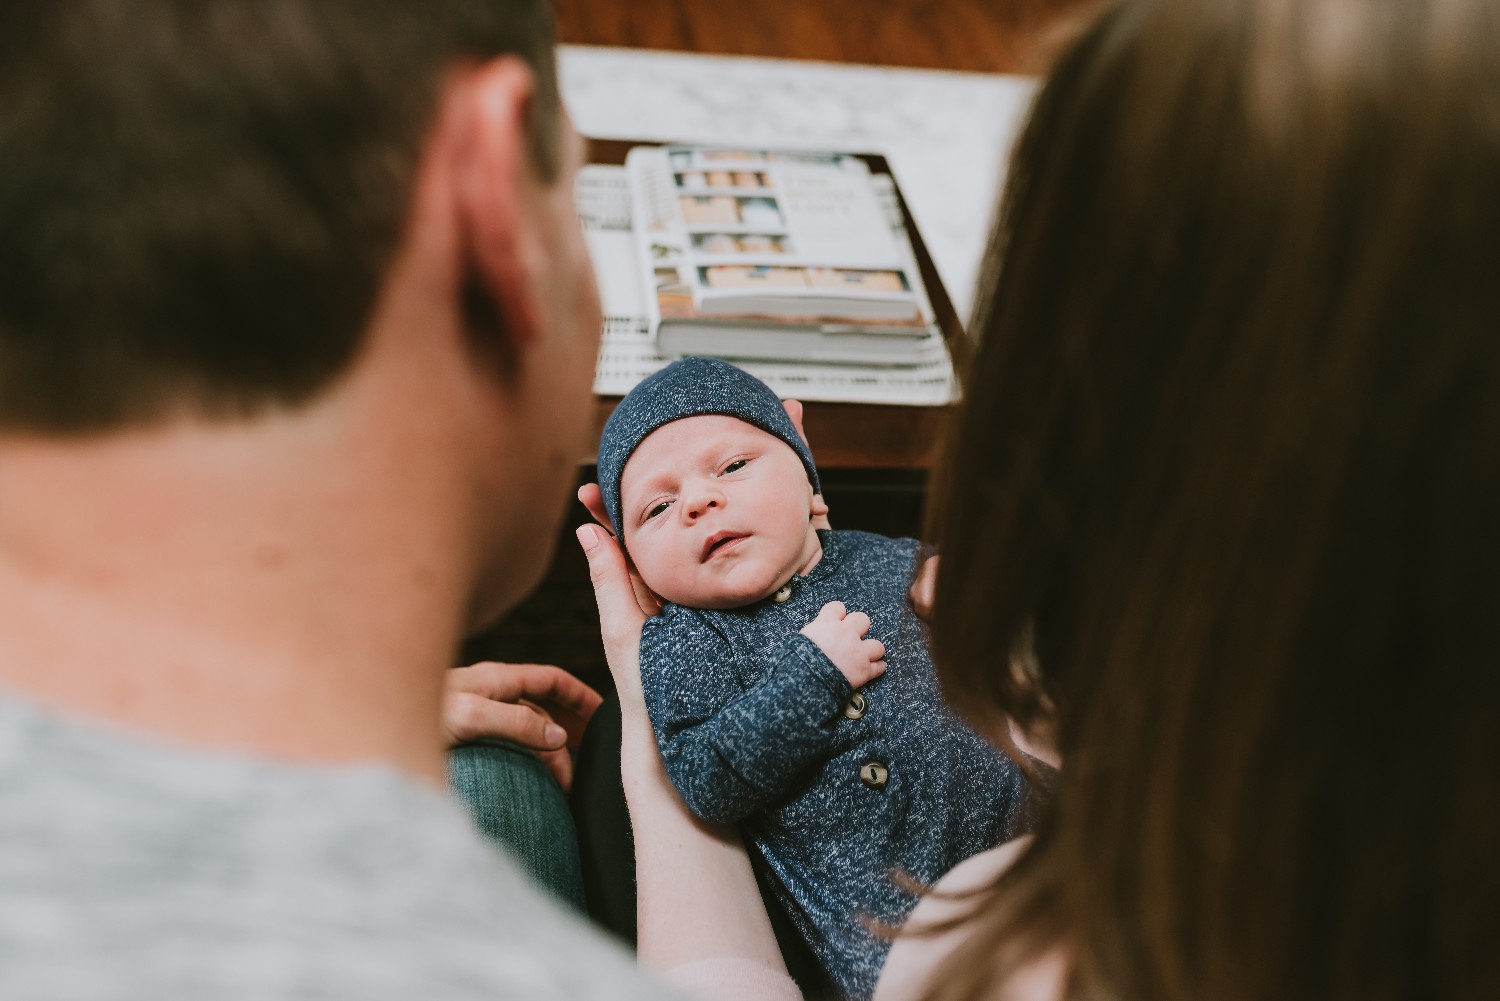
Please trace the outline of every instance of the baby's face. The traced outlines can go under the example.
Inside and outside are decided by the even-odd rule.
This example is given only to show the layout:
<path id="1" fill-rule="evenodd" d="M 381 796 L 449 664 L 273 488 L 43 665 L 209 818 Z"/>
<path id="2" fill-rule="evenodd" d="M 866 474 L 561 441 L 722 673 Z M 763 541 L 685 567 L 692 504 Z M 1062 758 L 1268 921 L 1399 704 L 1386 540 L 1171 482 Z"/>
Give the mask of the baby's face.
<path id="1" fill-rule="evenodd" d="M 695 608 L 735 608 L 769 597 L 792 576 L 809 568 L 822 553 L 811 519 L 815 499 L 804 466 L 791 447 L 773 435 L 731 416 L 706 415 L 680 419 L 662 426 L 645 438 L 629 458 L 621 476 L 621 529 L 628 550 L 645 584 L 664 600 Z"/>

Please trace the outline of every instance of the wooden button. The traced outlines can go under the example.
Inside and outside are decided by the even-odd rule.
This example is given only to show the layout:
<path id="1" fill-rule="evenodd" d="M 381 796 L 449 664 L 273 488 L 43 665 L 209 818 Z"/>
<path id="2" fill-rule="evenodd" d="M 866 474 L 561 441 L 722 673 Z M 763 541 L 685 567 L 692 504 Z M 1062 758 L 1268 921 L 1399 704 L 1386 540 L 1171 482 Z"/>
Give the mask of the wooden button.
<path id="1" fill-rule="evenodd" d="M 883 788 L 888 783 L 889 772 L 885 765 L 875 761 L 871 761 L 862 765 L 859 773 L 861 781 L 868 787 L 875 789 Z"/>
<path id="2" fill-rule="evenodd" d="M 778 603 L 785 603 L 792 595 L 792 584 L 789 582 L 779 589 L 772 597 L 773 602 Z"/>
<path id="3" fill-rule="evenodd" d="M 866 697 L 861 692 L 854 692 L 843 710 L 843 715 L 847 718 L 853 720 L 859 719 L 866 713 L 868 704 Z"/>

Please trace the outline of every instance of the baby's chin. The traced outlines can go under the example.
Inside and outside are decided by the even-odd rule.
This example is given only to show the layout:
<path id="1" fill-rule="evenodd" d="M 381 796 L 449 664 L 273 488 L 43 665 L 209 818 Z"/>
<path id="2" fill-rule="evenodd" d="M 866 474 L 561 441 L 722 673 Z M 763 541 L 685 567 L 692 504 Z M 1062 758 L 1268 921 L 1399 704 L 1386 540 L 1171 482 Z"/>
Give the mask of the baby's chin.
<path id="1" fill-rule="evenodd" d="M 707 585 L 698 587 L 684 586 L 652 590 L 663 600 L 682 606 L 701 609 L 724 610 L 744 607 L 758 602 L 773 595 L 783 583 L 782 574 L 769 570 L 747 573 L 742 571 L 725 578 L 716 579 Z"/>

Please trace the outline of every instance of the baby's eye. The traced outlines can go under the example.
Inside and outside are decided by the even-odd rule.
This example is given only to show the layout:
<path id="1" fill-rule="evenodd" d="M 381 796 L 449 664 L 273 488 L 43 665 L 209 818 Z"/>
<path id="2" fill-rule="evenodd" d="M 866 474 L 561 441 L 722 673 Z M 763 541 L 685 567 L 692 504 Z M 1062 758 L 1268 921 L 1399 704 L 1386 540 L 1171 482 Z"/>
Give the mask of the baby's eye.
<path id="1" fill-rule="evenodd" d="M 648 510 L 645 517 L 647 521 L 656 517 L 667 510 L 670 505 L 670 501 L 661 501 Z"/>
<path id="2" fill-rule="evenodd" d="M 747 464 L 747 460 L 739 459 L 731 462 L 726 466 L 720 475 L 726 475 L 734 472 L 742 468 Z"/>

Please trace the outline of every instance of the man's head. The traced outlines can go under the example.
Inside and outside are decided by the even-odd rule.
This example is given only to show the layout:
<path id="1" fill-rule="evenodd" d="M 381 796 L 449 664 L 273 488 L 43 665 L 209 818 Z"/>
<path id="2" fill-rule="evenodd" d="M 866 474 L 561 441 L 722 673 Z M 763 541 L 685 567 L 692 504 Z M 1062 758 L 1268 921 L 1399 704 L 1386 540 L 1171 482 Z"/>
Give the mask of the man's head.
<path id="1" fill-rule="evenodd" d="M 560 113 L 553 68 L 550 8 L 544 0 L 317 0 L 136 0 L 130 4 L 74 0 L 67 3 L 7 3 L 0 19 L 0 296 L 0 429 L 79 434 L 150 424 L 172 416 L 233 417 L 304 403 L 334 381 L 359 353 L 380 287 L 407 226 L 415 171 L 445 85 L 454 68 L 518 55 L 535 75 L 527 125 L 531 159 L 542 178 L 559 175 Z M 477 296 L 476 311 L 494 312 Z"/>
<path id="2" fill-rule="evenodd" d="M 642 383 L 625 398 L 608 421 L 600 444 L 599 481 L 609 515 L 644 582 L 664 600 L 695 607 L 738 607 L 767 597 L 820 553 L 811 518 L 825 512 L 813 458 L 789 410 L 765 384 L 732 365 L 708 358 L 688 358 L 673 364 Z"/>
<path id="3" fill-rule="evenodd" d="M 600 323 L 597 293 L 571 193 L 583 148 L 559 107 L 547 0 L 140 0 L 131 4 L 78 0 L 66 4 L 8 3 L 0 13 L 0 336 L 0 442 L 25 439 L 80 459 L 127 437 L 158 444 L 183 428 L 222 439 L 258 435 L 260 481 L 292 476 L 291 439 L 325 456 L 316 466 L 366 517 L 447 525 L 447 539 L 427 557 L 467 607 L 454 610 L 470 628 L 494 617 L 525 594 L 542 573 L 587 436 L 590 382 Z M 243 471 L 252 452 L 220 442 L 214 458 L 187 471 L 223 483 L 230 468 Z M 98 462 L 76 474 L 98 482 Z"/>

